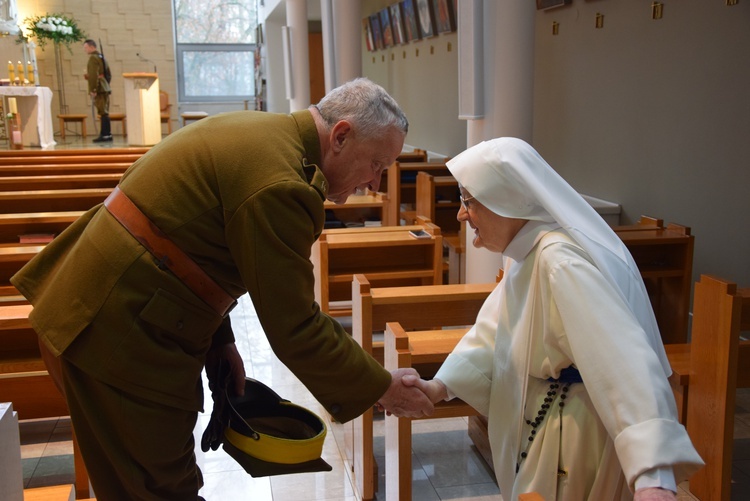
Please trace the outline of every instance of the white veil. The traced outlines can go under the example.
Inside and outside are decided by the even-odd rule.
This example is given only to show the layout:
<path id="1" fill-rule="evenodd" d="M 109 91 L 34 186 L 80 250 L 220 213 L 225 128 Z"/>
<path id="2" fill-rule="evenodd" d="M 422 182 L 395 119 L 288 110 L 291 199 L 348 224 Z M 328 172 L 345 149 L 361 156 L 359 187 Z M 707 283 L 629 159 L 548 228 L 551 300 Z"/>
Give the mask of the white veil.
<path id="1" fill-rule="evenodd" d="M 589 254 L 600 271 L 628 305 L 649 338 L 649 343 L 657 354 L 667 377 L 671 372 L 650 301 L 636 264 L 624 244 L 598 213 L 526 142 L 515 138 L 499 138 L 483 142 L 466 150 L 448 162 L 447 166 L 460 185 L 487 208 L 500 216 L 557 223 Z"/>

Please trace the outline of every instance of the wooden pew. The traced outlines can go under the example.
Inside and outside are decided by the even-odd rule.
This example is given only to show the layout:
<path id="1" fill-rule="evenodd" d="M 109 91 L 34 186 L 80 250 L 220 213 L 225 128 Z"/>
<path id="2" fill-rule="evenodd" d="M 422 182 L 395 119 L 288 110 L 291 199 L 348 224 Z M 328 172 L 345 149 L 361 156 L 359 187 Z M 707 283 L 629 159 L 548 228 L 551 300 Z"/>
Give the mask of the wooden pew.
<path id="1" fill-rule="evenodd" d="M 690 492 L 702 501 L 730 501 L 733 437 L 736 389 L 750 387 L 750 341 L 740 339 L 741 333 L 750 331 L 750 289 L 739 289 L 735 283 L 708 275 L 701 275 L 700 281 L 695 285 L 690 350 L 690 370 L 687 409 L 687 430 L 696 449 L 707 465 L 689 479 Z"/>
<path id="2" fill-rule="evenodd" d="M 42 360 L 38 344 L 38 337 L 31 327 L 28 316 L 32 308 L 29 304 L 12 306 L 0 306 L 0 401 L 13 401 L 13 407 L 18 413 L 20 419 L 33 419 L 65 416 L 69 414 L 66 402 L 52 380 Z M 89 486 L 88 475 L 81 456 L 77 441 L 73 435 L 74 456 L 77 498 L 89 498 Z"/>
<path id="3" fill-rule="evenodd" d="M 82 188 L 80 189 L 38 190 L 0 192 L 0 213 L 13 213 L 54 212 L 69 211 L 85 211 L 104 201 L 114 188 Z"/>
<path id="4" fill-rule="evenodd" d="M 356 273 L 366 274 L 370 281 L 381 286 L 431 285 L 442 283 L 442 238 L 437 227 L 428 223 L 424 225 L 393 227 L 362 227 L 325 230 L 313 246 L 311 259 L 314 265 L 315 283 L 315 297 L 322 311 L 334 316 L 351 316 L 351 290 L 352 276 Z M 423 229 L 430 234 L 429 238 L 418 239 L 411 236 L 408 231 Z"/>
<path id="5" fill-rule="evenodd" d="M 435 329 L 444 326 L 464 326 L 473 324 L 481 306 L 497 284 L 461 284 L 403 287 L 372 287 L 368 278 L 361 274 L 355 274 L 352 283 L 352 334 L 356 341 L 383 364 L 383 342 L 374 339 L 375 333 L 384 331 L 386 322 L 399 322 L 405 330 Z M 375 465 L 373 454 L 373 412 L 371 408 L 354 420 L 347 434 L 347 453 L 351 455 L 346 458 L 352 467 L 357 488 L 363 499 L 372 499 L 376 488 Z"/>
<path id="6" fill-rule="evenodd" d="M 0 158 L 26 158 L 30 157 L 34 158 L 56 156 L 98 156 L 104 154 L 112 154 L 116 155 L 129 154 L 144 154 L 150 150 L 150 147 L 114 147 L 112 148 L 77 148 L 46 150 L 31 149 L 17 150 L 0 150 Z"/>
<path id="7" fill-rule="evenodd" d="M 0 192 L 9 191 L 48 190 L 92 188 L 112 188 L 118 184 L 122 176 L 121 173 L 94 173 L 92 174 L 74 174 L 52 175 L 16 176 L 0 177 Z"/>
<path id="8" fill-rule="evenodd" d="M 379 226 L 388 226 L 391 224 L 388 220 L 387 205 L 387 197 L 384 193 L 368 191 L 363 194 L 357 194 L 349 196 L 345 204 L 336 204 L 328 200 L 325 201 L 324 206 L 327 213 L 331 213 L 336 220 L 342 224 L 353 223 L 364 225 L 368 221 L 377 221 Z"/>
<path id="9" fill-rule="evenodd" d="M 452 175 L 436 176 L 424 171 L 419 171 L 416 177 L 416 215 L 425 217 L 441 228 L 442 235 L 457 235 L 461 229 L 457 216 L 461 206 L 459 198 L 460 192 L 457 181 Z"/>
<path id="10" fill-rule="evenodd" d="M 66 211 L 62 212 L 51 212 L 8 214 L 0 214 L 0 245 L 8 243 L 18 243 L 24 235 L 44 234 L 49 235 L 57 235 L 71 224 L 82 215 L 85 211 Z"/>
<path id="11" fill-rule="evenodd" d="M 416 183 L 416 217 L 425 217 L 442 229 L 445 261 L 447 274 L 446 283 L 465 283 L 465 223 L 457 221 L 457 216 L 460 206 L 458 182 L 451 176 L 434 176 L 426 172 L 422 171 L 417 174 Z"/>
<path id="12" fill-rule="evenodd" d="M 52 164 L 20 165 L 0 165 L 0 177 L 23 176 L 49 176 L 88 174 L 97 174 L 114 173 L 122 175 L 132 164 L 131 162 L 116 162 L 106 163 Z"/>
<path id="13" fill-rule="evenodd" d="M 393 323 L 389 322 L 386 326 L 385 337 L 384 367 L 390 371 L 402 368 L 415 368 L 422 378 L 431 378 L 466 333 L 467 328 L 408 332 L 397 322 Z M 412 419 L 385 415 L 385 463 L 386 467 L 385 478 L 385 499 L 410 501 L 412 497 Z M 433 415 L 421 419 L 434 419 L 478 415 L 477 410 L 459 399 L 437 402 Z"/>
<path id="14" fill-rule="evenodd" d="M 405 220 L 406 224 L 412 224 L 416 219 L 416 214 L 414 206 L 416 202 L 416 177 L 418 172 L 422 171 L 439 176 L 451 175 L 444 161 L 438 162 L 419 162 L 403 163 L 397 161 L 387 169 L 388 173 L 387 178 L 388 185 L 387 190 L 389 205 L 389 220 L 396 224 L 400 224 L 401 219 Z M 406 207 L 402 211 L 402 204 Z"/>
<path id="15" fill-rule="evenodd" d="M 401 152 L 395 162 L 405 163 L 420 162 L 427 162 L 428 158 L 426 150 L 421 149 L 415 149 L 410 152 Z M 389 169 L 385 169 L 382 174 L 379 192 L 386 193 L 388 188 L 388 177 Z M 398 224 L 398 221 L 397 221 L 391 224 Z"/>
<path id="16" fill-rule="evenodd" d="M 33 156 L 0 156 L 0 166 L 22 166 L 45 165 L 74 164 L 79 164 L 92 163 L 96 164 L 111 163 L 127 163 L 131 164 L 140 158 L 144 154 L 140 153 L 117 153 L 103 152 L 99 149 L 96 154 L 74 154 L 60 155 L 56 154 Z"/>
<path id="17" fill-rule="evenodd" d="M 659 327 L 664 344 L 687 342 L 694 241 L 689 227 L 671 223 L 666 226 L 662 225 L 661 220 L 644 216 L 638 224 L 628 227 L 618 227 L 614 230 L 629 250 L 638 267 L 646 287 Z"/>

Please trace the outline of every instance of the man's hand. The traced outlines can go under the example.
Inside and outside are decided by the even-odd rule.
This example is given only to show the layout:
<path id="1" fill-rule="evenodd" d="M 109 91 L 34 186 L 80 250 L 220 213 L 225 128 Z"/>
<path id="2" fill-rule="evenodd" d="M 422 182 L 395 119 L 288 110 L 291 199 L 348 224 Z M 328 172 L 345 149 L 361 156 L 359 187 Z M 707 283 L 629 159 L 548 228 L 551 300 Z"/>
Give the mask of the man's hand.
<path id="1" fill-rule="evenodd" d="M 427 395 L 427 396 L 433 404 L 443 400 L 447 399 L 448 395 L 446 387 L 442 381 L 434 379 L 432 380 L 424 380 L 415 375 L 407 374 L 402 377 L 402 381 L 405 386 L 412 386 L 418 388 Z"/>
<path id="2" fill-rule="evenodd" d="M 378 402 L 378 406 L 384 409 L 389 415 L 392 414 L 398 417 L 418 418 L 431 415 L 434 411 L 434 406 L 428 397 L 416 386 L 405 386 L 401 378 L 406 375 L 411 375 L 419 379 L 419 376 L 415 369 L 410 368 L 408 369 L 399 369 L 392 372 L 392 379 L 390 387 Z"/>
<path id="3" fill-rule="evenodd" d="M 232 381 L 236 395 L 244 395 L 245 381 L 245 370 L 242 358 L 238 351 L 235 343 L 229 343 L 214 348 L 208 352 L 206 360 L 206 371 L 209 381 L 211 389 L 214 390 L 213 384 L 217 375 L 220 360 L 224 360 L 229 368 L 230 376 L 229 380 Z"/>
<path id="4" fill-rule="evenodd" d="M 633 501 L 674 501 L 677 499 L 675 493 L 670 490 L 659 488 L 643 488 L 635 491 Z"/>

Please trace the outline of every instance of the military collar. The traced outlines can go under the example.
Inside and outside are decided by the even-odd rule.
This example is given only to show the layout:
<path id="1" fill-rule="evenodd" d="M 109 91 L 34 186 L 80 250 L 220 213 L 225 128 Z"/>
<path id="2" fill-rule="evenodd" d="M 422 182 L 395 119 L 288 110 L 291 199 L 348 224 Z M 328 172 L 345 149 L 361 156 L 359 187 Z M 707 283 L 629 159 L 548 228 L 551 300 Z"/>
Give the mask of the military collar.
<path id="1" fill-rule="evenodd" d="M 308 183 L 316 189 L 321 195 L 324 201 L 327 197 L 329 185 L 319 166 L 321 159 L 320 141 L 315 123 L 312 114 L 309 110 L 295 111 L 291 114 L 297 125 L 303 145 L 305 151 L 302 163 L 302 168 Z"/>
<path id="2" fill-rule="evenodd" d="M 311 112 L 307 110 L 292 112 L 291 116 L 295 120 L 303 146 L 305 151 L 303 156 L 306 160 L 306 165 L 319 165 L 321 161 L 321 152 L 320 141 L 316 125 Z"/>
<path id="3" fill-rule="evenodd" d="M 307 159 L 303 159 L 303 165 L 302 167 L 309 184 L 319 192 L 324 200 L 327 198 L 328 190 L 329 186 L 327 180 L 318 166 L 314 164 L 308 164 Z"/>

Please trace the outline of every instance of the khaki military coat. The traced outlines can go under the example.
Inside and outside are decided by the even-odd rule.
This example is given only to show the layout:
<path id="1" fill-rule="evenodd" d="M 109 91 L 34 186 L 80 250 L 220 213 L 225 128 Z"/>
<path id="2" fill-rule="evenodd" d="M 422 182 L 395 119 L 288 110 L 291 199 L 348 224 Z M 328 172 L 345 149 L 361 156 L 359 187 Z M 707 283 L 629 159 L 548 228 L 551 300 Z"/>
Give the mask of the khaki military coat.
<path id="1" fill-rule="evenodd" d="M 338 421 L 344 422 L 362 413 L 387 390 L 391 376 L 353 341 L 339 324 L 321 312 L 314 298 L 313 267 L 309 259 L 312 245 L 322 231 L 327 181 L 316 166 L 320 161 L 320 146 L 315 124 L 309 110 L 286 115 L 257 112 L 234 112 L 206 118 L 163 139 L 124 174 L 120 187 L 147 216 L 234 298 L 249 292 L 263 328 L 275 353 Z M 99 206 L 87 212 L 11 279 L 13 284 L 33 303 L 31 323 L 51 352 L 64 357 L 95 378 L 138 395 L 187 410 L 200 410 L 203 402 L 200 375 L 209 347 L 234 340 L 229 319 L 222 318 L 155 260 L 104 207 Z"/>

